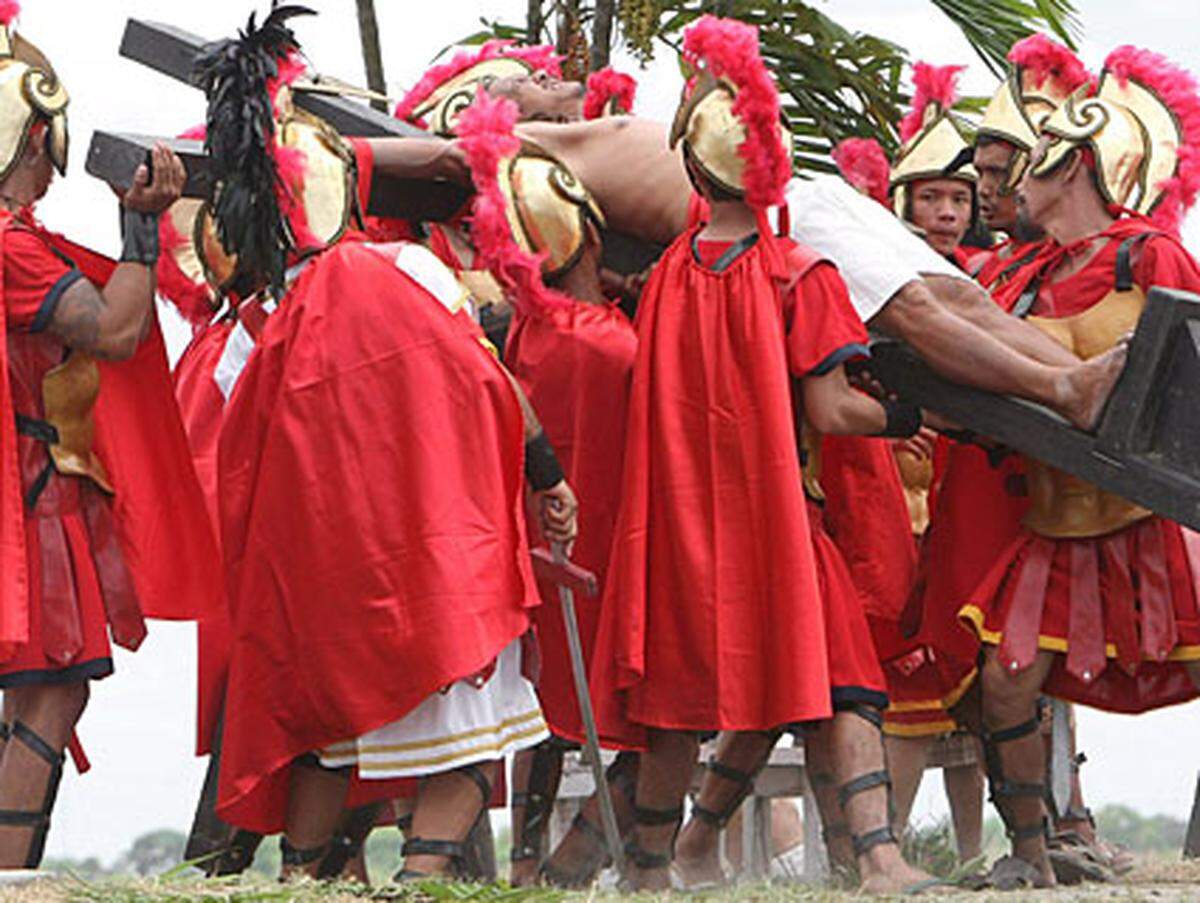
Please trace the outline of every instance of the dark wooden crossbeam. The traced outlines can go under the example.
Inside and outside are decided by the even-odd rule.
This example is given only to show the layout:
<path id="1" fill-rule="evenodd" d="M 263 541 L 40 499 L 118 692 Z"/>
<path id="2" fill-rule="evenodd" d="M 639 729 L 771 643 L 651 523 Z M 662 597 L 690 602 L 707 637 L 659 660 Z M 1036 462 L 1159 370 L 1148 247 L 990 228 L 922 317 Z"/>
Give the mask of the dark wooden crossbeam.
<path id="1" fill-rule="evenodd" d="M 883 384 L 903 397 L 942 414 L 970 430 L 1096 484 L 1168 518 L 1200 531 L 1200 418 L 1196 414 L 1195 387 L 1200 385 L 1200 297 L 1177 290 L 1152 289 L 1130 349 L 1129 362 L 1114 391 L 1099 430 L 1093 434 L 1076 429 L 1052 411 L 1030 402 L 996 395 L 943 380 L 901 343 L 885 341 L 874 344 L 870 370 Z"/>
<path id="2" fill-rule="evenodd" d="M 120 47 L 120 55 L 184 83 L 194 85 L 193 69 L 195 57 L 209 42 L 200 36 L 164 23 L 129 18 Z M 292 98 L 297 106 L 323 119 L 343 135 L 358 137 L 409 137 L 426 134 L 419 129 L 358 101 L 343 97 L 299 91 Z"/>
<path id="3" fill-rule="evenodd" d="M 209 161 L 201 141 L 181 139 L 167 139 L 151 136 L 95 131 L 89 148 L 85 168 L 89 174 L 123 188 L 128 186 L 133 173 L 157 140 L 163 140 L 179 155 L 187 171 L 184 196 L 203 197 L 207 194 Z M 468 196 L 466 189 L 454 184 L 399 179 L 376 175 L 373 179 L 367 212 L 372 215 L 404 218 L 421 221 L 437 221 L 446 219 L 462 207 Z"/>

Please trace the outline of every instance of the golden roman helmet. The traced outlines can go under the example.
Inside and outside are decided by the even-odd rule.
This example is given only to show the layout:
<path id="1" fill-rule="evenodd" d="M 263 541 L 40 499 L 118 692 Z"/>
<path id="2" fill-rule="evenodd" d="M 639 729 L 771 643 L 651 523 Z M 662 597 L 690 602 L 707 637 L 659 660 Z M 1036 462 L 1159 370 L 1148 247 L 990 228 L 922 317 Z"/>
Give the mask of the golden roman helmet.
<path id="1" fill-rule="evenodd" d="M 542 269 L 544 277 L 551 279 L 569 270 L 578 260 L 584 249 L 589 228 L 603 228 L 605 221 L 602 212 L 586 188 L 564 163 L 532 142 L 524 142 L 517 154 L 500 162 L 498 180 L 505 203 L 505 212 L 513 237 L 521 249 L 530 254 L 544 254 Z"/>
<path id="2" fill-rule="evenodd" d="M 969 164 L 953 167 L 963 159 L 970 146 L 962 135 L 950 109 L 956 98 L 955 83 L 960 67 L 936 67 L 919 62 L 914 69 L 915 103 L 919 105 L 902 124 L 902 134 L 915 115 L 920 117 L 918 127 L 904 143 L 892 168 L 889 185 L 896 214 L 903 219 L 907 210 L 908 186 L 915 181 L 947 178 L 975 184 L 978 172 Z"/>
<path id="3" fill-rule="evenodd" d="M 20 36 L 12 34 L 8 25 L 1 25 L 0 30 L 0 182 L 8 176 L 20 158 L 34 125 L 40 120 L 48 122 L 48 152 L 56 170 L 65 175 L 69 145 L 67 119 L 68 95 L 47 58 L 31 43 Z"/>
<path id="4" fill-rule="evenodd" d="M 353 151 L 337 132 L 322 119 L 296 107 L 292 102 L 292 88 L 284 85 L 276 96 L 276 140 L 280 146 L 301 152 L 294 158 L 302 164 L 302 172 L 292 178 L 291 190 L 298 193 L 305 220 L 303 233 L 292 230 L 297 253 L 309 253 L 335 244 L 349 227 L 357 206 L 357 169 Z M 218 238 L 211 210 L 207 207 L 195 218 L 193 243 L 208 282 L 223 294 L 231 288 L 237 271 L 236 256 L 226 251 Z M 280 173 L 286 178 L 294 174 Z"/>
<path id="5" fill-rule="evenodd" d="M 411 111 L 412 118 L 424 120 L 433 134 L 449 137 L 454 135 L 454 128 L 460 115 L 474 100 L 480 85 L 485 86 L 496 79 L 528 75 L 535 71 L 534 66 L 525 60 L 515 57 L 500 56 L 478 62 L 451 78 L 441 85 Z"/>
<path id="6" fill-rule="evenodd" d="M 1038 139 L 1042 125 L 1074 92 L 1089 81 L 1089 74 L 1070 49 L 1041 34 L 1036 34 L 1016 43 L 1009 54 L 1010 68 L 1008 75 L 991 98 L 977 129 L 977 136 L 1006 142 L 1016 148 L 1004 187 L 1007 192 L 1014 191 L 1028 165 L 1029 155 Z"/>
<path id="7" fill-rule="evenodd" d="M 1095 160 L 1098 186 L 1106 202 L 1126 207 L 1143 214 L 1151 213 L 1162 198 L 1164 183 L 1174 176 L 1179 165 L 1179 150 L 1184 138 L 1181 123 L 1170 108 L 1154 91 L 1133 77 L 1121 79 L 1106 69 L 1102 74 L 1096 95 L 1089 97 L 1085 86 L 1067 100 L 1042 125 L 1041 134 L 1050 138 L 1046 153 L 1031 170 L 1034 177 L 1051 173 L 1076 147 L 1091 147 Z"/>
<path id="8" fill-rule="evenodd" d="M 718 79 L 706 68 L 699 73 L 691 92 L 686 85 L 683 98 L 676 112 L 670 134 L 670 147 L 675 148 L 682 140 L 686 156 L 710 182 L 733 195 L 741 197 L 745 193 L 743 178 L 745 162 L 738 150 L 746 137 L 745 126 L 732 110 L 738 88 L 727 78 Z M 780 136 L 790 160 L 793 149 L 792 135 L 786 123 L 780 122 Z"/>

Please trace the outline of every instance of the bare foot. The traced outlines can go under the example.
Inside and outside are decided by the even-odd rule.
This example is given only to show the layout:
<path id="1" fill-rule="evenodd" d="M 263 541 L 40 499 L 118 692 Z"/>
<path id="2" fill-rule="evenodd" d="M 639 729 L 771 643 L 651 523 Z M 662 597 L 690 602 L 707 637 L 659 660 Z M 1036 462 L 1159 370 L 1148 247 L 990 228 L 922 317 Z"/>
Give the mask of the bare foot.
<path id="1" fill-rule="evenodd" d="M 551 885 L 570 888 L 584 887 L 590 884 L 609 859 L 601 837 L 593 836 L 575 824 L 542 865 L 542 878 Z"/>
<path id="2" fill-rule="evenodd" d="M 726 884 L 726 879 L 721 866 L 716 833 L 711 830 L 704 830 L 704 826 L 689 824 L 680 834 L 676 847 L 674 865 L 685 889 L 709 888 Z"/>
<path id="3" fill-rule="evenodd" d="M 632 890 L 636 892 L 655 892 L 668 891 L 672 889 L 672 885 L 669 867 L 646 869 L 639 868 L 635 865 L 629 865 L 629 878 Z"/>
<path id="4" fill-rule="evenodd" d="M 537 883 L 539 862 L 534 858 L 527 858 L 514 861 L 510 863 L 509 884 L 514 887 L 528 887 Z"/>
<path id="5" fill-rule="evenodd" d="M 887 844 L 875 848 L 860 858 L 859 863 L 862 876 L 861 890 L 866 893 L 877 894 L 892 894 L 905 892 L 923 883 L 933 880 L 929 874 L 908 864 L 904 861 L 896 844 Z"/>
<path id="6" fill-rule="evenodd" d="M 1097 427 L 1101 414 L 1117 380 L 1125 366 L 1129 348 L 1128 341 L 1121 341 L 1111 349 L 1076 366 L 1065 370 L 1060 379 L 1060 412 L 1078 428 L 1091 431 Z"/>

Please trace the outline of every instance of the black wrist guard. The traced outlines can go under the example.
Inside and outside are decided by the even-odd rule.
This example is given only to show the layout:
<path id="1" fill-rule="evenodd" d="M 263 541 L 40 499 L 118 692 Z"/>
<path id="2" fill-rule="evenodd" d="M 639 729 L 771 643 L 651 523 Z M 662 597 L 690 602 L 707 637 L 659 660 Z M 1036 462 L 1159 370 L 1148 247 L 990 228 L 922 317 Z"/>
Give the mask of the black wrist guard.
<path id="1" fill-rule="evenodd" d="M 908 438 L 914 435 L 920 428 L 922 424 L 921 409 L 912 403 L 888 399 L 880 402 L 886 413 L 886 424 L 884 430 L 876 435 L 888 438 Z"/>
<path id="2" fill-rule="evenodd" d="M 530 487 L 535 491 L 542 491 L 552 488 L 564 479 L 564 474 L 555 453 L 543 431 L 539 431 L 533 438 L 525 442 L 525 474 Z"/>
<path id="3" fill-rule="evenodd" d="M 121 225 L 123 242 L 120 259 L 123 262 L 135 262 L 151 267 L 155 266 L 160 254 L 158 220 L 158 215 L 141 212 L 122 207 Z"/>

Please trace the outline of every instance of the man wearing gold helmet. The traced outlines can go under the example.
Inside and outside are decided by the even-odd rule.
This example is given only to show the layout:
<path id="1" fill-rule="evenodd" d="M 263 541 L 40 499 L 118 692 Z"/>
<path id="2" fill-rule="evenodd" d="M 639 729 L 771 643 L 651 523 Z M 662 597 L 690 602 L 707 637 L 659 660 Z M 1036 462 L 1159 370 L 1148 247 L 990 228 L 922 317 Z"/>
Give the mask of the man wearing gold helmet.
<path id="1" fill-rule="evenodd" d="M 246 299 L 240 311 L 253 346 L 235 368 L 215 374 L 228 395 L 218 454 L 222 533 L 234 637 L 226 700 L 218 813 L 228 823 L 263 834 L 283 830 L 284 874 L 317 873 L 348 794 L 351 771 L 366 783 L 420 777 L 402 877 L 459 869 L 465 854 L 463 840 L 490 796 L 496 757 L 539 742 L 547 734 L 531 685 L 522 671 L 520 637 L 528 627 L 527 609 L 536 603 L 523 516 L 527 487 L 547 538 L 568 543 L 574 536 L 575 503 L 551 448 L 504 370 L 456 314 L 465 292 L 430 252 L 409 242 L 372 243 L 346 231 L 344 196 L 353 193 L 348 150 L 334 133 L 291 108 L 288 76 L 300 66 L 288 18 L 304 10 L 280 6 L 257 27 L 253 19 L 236 40 L 216 44 L 198 63 L 208 100 L 207 139 L 212 179 L 202 256 L 215 279 Z M 297 491 L 309 514 L 296 516 Z"/>
<path id="2" fill-rule="evenodd" d="M 174 406 L 160 333 L 152 320 L 158 215 L 179 197 L 184 178 L 181 162 L 161 145 L 133 175 L 131 187 L 120 193 L 124 239 L 120 263 L 111 261 L 44 230 L 32 210 L 67 163 L 67 93 L 44 54 L 11 28 L 17 4 L 7 2 L 0 11 L 0 259 L 4 270 L 0 322 L 0 656 L 0 686 L 4 691 L 3 755 L 0 766 L 0 868 L 38 867 L 64 763 L 63 751 L 89 698 L 89 682 L 113 673 L 109 633 L 118 645 L 135 650 L 147 634 L 143 617 L 196 618 L 219 599 L 220 587 L 208 571 L 218 560 Z M 165 528 L 159 513 L 170 497 L 173 525 Z"/>
<path id="3" fill-rule="evenodd" d="M 1036 703 L 1039 693 L 1118 712 L 1135 713 L 1200 696 L 1200 628 L 1195 559 L 1180 527 L 1128 502 L 1030 459 L 1026 464 L 1030 506 L 1019 532 L 959 613 L 984 644 L 982 675 L 985 756 L 995 801 L 1012 841 L 1014 855 L 998 864 L 993 877 L 1001 884 L 1047 885 L 1055 881 L 1046 853 L 1044 795 L 1045 752 L 1038 730 Z M 1082 88 L 1045 119 L 1016 194 L 1020 214 L 1045 230 L 1056 246 L 1000 289 L 998 300 L 1085 358 L 1120 343 L 1137 322 L 1151 285 L 1200 291 L 1200 270 L 1174 234 L 1196 195 L 1196 149 L 1200 144 L 1200 92 L 1192 75 L 1155 54 L 1124 46 L 1109 54 L 1094 97 Z"/>
<path id="4" fill-rule="evenodd" d="M 602 736 L 645 749 L 638 772 L 634 838 L 628 849 L 629 878 L 637 889 L 664 889 L 697 749 L 697 731 L 727 731 L 688 830 L 689 857 L 701 852 L 748 792 L 755 772 L 788 725 L 820 721 L 810 748 L 827 747 L 823 762 L 834 762 L 856 855 L 869 890 L 905 887 L 926 877 L 904 865 L 887 822 L 882 747 L 873 724 L 886 699 L 856 590 L 815 523 L 802 476 L 790 380 L 801 379 L 804 413 L 819 430 L 910 434 L 919 424 L 919 411 L 896 403 L 882 404 L 849 388 L 841 364 L 862 353 L 865 331 L 853 313 L 836 269 L 814 252 L 773 234 L 765 209 L 781 202 L 791 167 L 777 93 L 759 53 L 756 28 L 708 16 L 693 25 L 684 36 L 684 57 L 695 69 L 677 113 L 671 136 L 712 213 L 677 239 L 654 268 L 641 299 L 621 498 L 592 672 Z"/>

